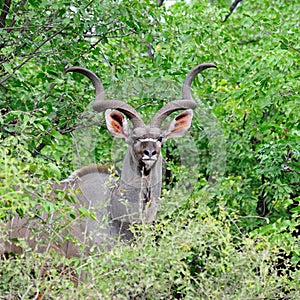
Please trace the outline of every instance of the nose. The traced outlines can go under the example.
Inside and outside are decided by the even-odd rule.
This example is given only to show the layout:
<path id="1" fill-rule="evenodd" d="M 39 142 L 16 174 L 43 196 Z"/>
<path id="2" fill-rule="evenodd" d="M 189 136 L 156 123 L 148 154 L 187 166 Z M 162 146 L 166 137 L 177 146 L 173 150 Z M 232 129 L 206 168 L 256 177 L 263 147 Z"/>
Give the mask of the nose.
<path id="1" fill-rule="evenodd" d="M 154 150 L 150 149 L 146 149 L 145 151 L 144 149 L 144 154 L 150 158 L 155 155 L 156 155 L 156 151 L 153 149 Z"/>

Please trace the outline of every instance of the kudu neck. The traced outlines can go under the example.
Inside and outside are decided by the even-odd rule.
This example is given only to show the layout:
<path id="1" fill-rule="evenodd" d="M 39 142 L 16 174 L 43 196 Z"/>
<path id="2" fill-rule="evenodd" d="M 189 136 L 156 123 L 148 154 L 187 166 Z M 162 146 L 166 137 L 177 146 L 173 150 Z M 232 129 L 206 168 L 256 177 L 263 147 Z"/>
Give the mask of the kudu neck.
<path id="1" fill-rule="evenodd" d="M 147 223 L 154 221 L 157 211 L 161 192 L 162 178 L 162 158 L 160 154 L 158 159 L 152 167 L 147 175 L 144 174 L 135 157 L 129 148 L 124 159 L 118 190 L 120 192 L 114 195 L 112 199 L 112 218 L 123 222 L 136 223 L 146 222 Z"/>

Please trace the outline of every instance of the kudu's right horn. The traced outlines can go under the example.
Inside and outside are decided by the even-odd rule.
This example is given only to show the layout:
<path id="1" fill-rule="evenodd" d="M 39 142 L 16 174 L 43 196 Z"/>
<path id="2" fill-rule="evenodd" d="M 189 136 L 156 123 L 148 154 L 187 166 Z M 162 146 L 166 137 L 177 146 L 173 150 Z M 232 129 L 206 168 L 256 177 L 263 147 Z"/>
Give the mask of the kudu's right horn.
<path id="1" fill-rule="evenodd" d="M 143 121 L 136 110 L 126 103 L 118 100 L 105 100 L 105 94 L 103 86 L 98 76 L 91 71 L 87 69 L 80 67 L 71 67 L 67 69 L 66 68 L 66 72 L 75 72 L 83 74 L 91 80 L 95 88 L 96 92 L 96 98 L 93 103 L 93 107 L 96 111 L 100 112 L 104 111 L 108 109 L 115 109 L 125 114 L 131 121 L 134 127 L 134 128 L 139 127 L 146 127 Z"/>

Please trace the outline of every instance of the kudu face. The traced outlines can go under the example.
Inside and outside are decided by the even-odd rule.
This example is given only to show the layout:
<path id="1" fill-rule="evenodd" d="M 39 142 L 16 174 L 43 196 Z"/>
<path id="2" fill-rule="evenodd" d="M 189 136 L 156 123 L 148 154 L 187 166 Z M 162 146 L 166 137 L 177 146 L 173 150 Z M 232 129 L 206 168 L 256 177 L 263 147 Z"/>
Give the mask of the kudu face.
<path id="1" fill-rule="evenodd" d="M 154 166 L 161 154 L 160 150 L 163 143 L 165 143 L 168 138 L 182 136 L 187 132 L 191 125 L 193 114 L 192 110 L 189 109 L 179 115 L 164 128 L 159 128 L 146 126 L 142 127 L 137 127 L 133 129 L 130 128 L 125 116 L 120 112 L 116 110 L 106 110 L 105 116 L 107 127 L 111 134 L 116 137 L 123 138 L 127 144 L 131 147 L 133 157 L 135 158 L 135 162 L 140 169 L 145 173 L 149 173 L 150 169 Z"/>

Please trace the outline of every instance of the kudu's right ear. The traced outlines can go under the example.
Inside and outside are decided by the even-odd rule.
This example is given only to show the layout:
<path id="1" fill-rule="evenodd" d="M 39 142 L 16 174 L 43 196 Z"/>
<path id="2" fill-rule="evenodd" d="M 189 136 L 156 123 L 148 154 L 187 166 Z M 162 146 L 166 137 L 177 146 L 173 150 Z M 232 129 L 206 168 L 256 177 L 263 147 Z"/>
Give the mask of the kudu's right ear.
<path id="1" fill-rule="evenodd" d="M 118 111 L 119 110 L 115 110 L 107 109 L 105 113 L 106 124 L 109 131 L 114 137 L 125 138 L 123 139 L 127 140 L 131 133 L 131 129 L 124 114 Z"/>

